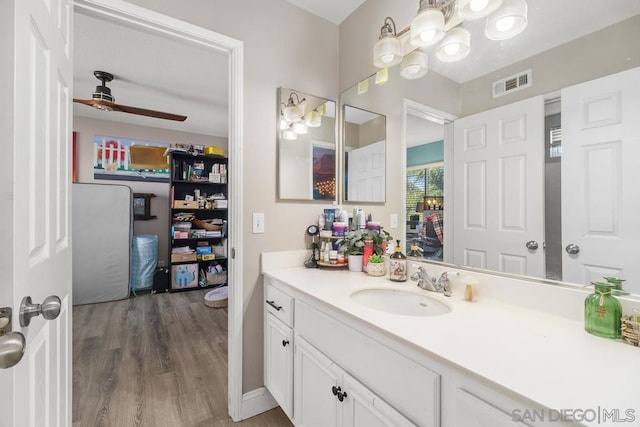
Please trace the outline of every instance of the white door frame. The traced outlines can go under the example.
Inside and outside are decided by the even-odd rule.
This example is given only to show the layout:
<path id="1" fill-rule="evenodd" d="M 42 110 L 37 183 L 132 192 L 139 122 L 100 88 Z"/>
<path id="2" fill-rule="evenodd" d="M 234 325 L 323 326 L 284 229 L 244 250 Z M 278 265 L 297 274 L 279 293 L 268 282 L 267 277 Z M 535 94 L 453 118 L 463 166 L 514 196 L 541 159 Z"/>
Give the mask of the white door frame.
<path id="1" fill-rule="evenodd" d="M 406 212 L 406 181 L 407 161 L 406 157 L 407 145 L 407 117 L 409 114 L 444 125 L 444 169 L 445 173 L 444 194 L 449 195 L 453 194 L 454 183 L 453 168 L 453 121 L 459 117 L 445 112 L 405 98 L 403 101 L 403 118 L 401 142 L 401 148 L 404 154 L 401 158 L 401 162 L 400 169 L 402 174 L 401 179 L 401 190 L 403 197 L 403 212 Z M 450 262 L 453 258 L 453 250 L 452 246 L 453 238 L 453 222 L 452 209 L 444 209 L 444 245 L 443 258 L 444 262 Z M 406 217 L 402 225 L 402 235 L 406 238 Z"/>
<path id="2" fill-rule="evenodd" d="M 228 319 L 228 409 L 230 417 L 235 421 L 242 420 L 242 371 L 243 353 L 242 338 L 243 300 L 242 219 L 241 215 L 243 187 L 242 179 L 243 125 L 243 42 L 171 17 L 119 0 L 74 0 L 75 11 L 106 20 L 131 24 L 162 33 L 186 42 L 199 44 L 228 55 L 229 61 L 229 126 L 228 149 L 231 178 L 229 182 L 229 246 L 230 250 L 229 269 L 230 276 Z"/>

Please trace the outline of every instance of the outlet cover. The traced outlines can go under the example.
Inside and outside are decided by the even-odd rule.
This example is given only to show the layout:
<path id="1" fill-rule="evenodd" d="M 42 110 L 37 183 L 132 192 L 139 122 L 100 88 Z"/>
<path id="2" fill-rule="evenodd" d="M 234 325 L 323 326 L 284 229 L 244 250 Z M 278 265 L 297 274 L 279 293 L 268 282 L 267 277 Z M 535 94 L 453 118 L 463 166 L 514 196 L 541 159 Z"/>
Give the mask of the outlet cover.
<path id="1" fill-rule="evenodd" d="M 398 227 L 398 214 L 394 214 L 396 213 L 390 215 L 390 228 L 393 229 L 397 229 Z"/>

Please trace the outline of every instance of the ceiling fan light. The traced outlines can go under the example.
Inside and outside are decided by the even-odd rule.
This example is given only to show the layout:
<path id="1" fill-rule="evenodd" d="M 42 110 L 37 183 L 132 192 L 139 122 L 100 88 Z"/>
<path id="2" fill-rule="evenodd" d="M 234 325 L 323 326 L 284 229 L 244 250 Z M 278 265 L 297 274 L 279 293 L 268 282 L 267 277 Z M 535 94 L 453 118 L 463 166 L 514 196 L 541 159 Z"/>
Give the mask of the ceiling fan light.
<path id="1" fill-rule="evenodd" d="M 402 48 L 400 40 L 395 35 L 382 37 L 375 44 L 373 52 L 373 59 L 374 65 L 378 68 L 382 68 L 394 66 L 400 63 L 402 59 Z"/>
<path id="2" fill-rule="evenodd" d="M 483 18 L 487 16 L 499 8 L 503 2 L 503 0 L 458 0 L 458 14 L 462 19 L 471 21 Z"/>
<path id="3" fill-rule="evenodd" d="M 410 30 L 410 41 L 412 46 L 417 47 L 423 47 L 435 44 L 441 40 L 445 35 L 445 22 L 443 13 L 439 9 L 433 8 L 426 8 L 418 13 L 411 23 Z"/>
<path id="4" fill-rule="evenodd" d="M 426 54 L 420 50 L 415 50 L 404 56 L 403 60 L 402 60 L 400 73 L 403 78 L 411 80 L 424 77 L 428 72 L 428 59 Z"/>
<path id="5" fill-rule="evenodd" d="M 113 109 L 111 106 L 102 104 L 92 104 L 91 106 L 96 109 L 102 111 L 107 111 L 105 112 L 113 111 Z"/>
<path id="6" fill-rule="evenodd" d="M 457 27 L 448 31 L 444 38 L 437 47 L 436 56 L 441 62 L 455 62 L 464 59 L 470 53 L 470 32 L 464 28 Z"/>
<path id="7" fill-rule="evenodd" d="M 505 40 L 514 37 L 522 32 L 527 27 L 527 4 L 525 0 L 504 0 L 501 6 L 487 17 L 485 29 L 485 33 L 486 37 L 492 40 Z"/>

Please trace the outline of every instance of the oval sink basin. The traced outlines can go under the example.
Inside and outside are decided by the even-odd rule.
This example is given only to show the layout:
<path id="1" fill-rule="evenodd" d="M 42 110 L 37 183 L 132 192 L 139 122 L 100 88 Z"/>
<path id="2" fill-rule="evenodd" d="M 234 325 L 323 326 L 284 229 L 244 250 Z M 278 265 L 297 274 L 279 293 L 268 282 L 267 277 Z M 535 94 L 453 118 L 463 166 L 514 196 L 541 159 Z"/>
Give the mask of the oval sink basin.
<path id="1" fill-rule="evenodd" d="M 389 289 L 364 289 L 354 292 L 351 296 L 352 300 L 357 303 L 369 308 L 390 313 L 411 316 L 436 316 L 448 313 L 452 310 L 448 305 L 427 296 L 420 294 L 403 290 Z"/>

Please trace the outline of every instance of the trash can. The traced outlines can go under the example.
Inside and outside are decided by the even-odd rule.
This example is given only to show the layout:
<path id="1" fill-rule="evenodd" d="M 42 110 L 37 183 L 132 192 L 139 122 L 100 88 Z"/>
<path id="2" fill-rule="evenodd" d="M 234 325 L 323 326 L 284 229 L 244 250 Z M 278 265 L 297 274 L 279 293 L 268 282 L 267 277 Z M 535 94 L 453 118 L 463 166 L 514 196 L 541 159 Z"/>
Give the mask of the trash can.
<path id="1" fill-rule="evenodd" d="M 131 263 L 130 285 L 133 292 L 137 290 L 148 289 L 152 288 L 154 275 L 156 269 L 158 253 L 158 235 L 134 235 L 132 240 Z"/>

